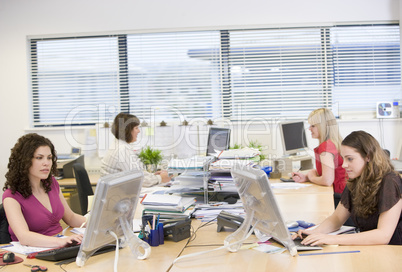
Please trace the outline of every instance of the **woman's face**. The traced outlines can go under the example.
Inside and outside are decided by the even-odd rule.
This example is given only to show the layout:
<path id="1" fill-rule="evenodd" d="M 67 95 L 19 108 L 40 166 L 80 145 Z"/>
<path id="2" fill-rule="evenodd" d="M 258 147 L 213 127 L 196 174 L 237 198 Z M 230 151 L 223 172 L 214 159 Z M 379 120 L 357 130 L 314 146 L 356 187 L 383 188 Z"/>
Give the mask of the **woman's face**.
<path id="1" fill-rule="evenodd" d="M 29 180 L 34 181 L 34 180 L 38 180 L 47 179 L 51 171 L 52 163 L 52 155 L 51 150 L 49 146 L 39 146 L 34 153 L 32 160 L 32 164 L 30 168 L 29 169 Z"/>
<path id="2" fill-rule="evenodd" d="M 363 171 L 364 167 L 365 167 L 368 160 L 367 158 L 363 158 L 354 148 L 348 146 L 342 145 L 341 148 L 341 154 L 343 158 L 343 162 L 342 166 L 346 171 L 347 174 L 349 178 L 353 179 L 359 177 Z"/>
<path id="3" fill-rule="evenodd" d="M 137 140 L 137 136 L 140 132 L 140 128 L 139 126 L 135 126 L 132 130 L 131 133 L 132 137 L 132 141 L 131 141 L 132 143 L 136 141 Z"/>
<path id="4" fill-rule="evenodd" d="M 320 137 L 318 127 L 316 125 L 312 125 L 312 123 L 309 128 L 309 129 L 311 133 L 312 138 L 317 139 L 319 139 L 319 135 Z"/>

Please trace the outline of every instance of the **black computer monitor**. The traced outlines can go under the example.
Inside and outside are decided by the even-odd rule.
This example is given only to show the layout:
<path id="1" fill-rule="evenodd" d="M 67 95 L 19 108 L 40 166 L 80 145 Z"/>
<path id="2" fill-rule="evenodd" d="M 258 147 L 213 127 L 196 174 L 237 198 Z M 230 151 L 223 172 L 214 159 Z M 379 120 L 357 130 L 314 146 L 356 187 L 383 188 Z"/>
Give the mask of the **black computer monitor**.
<path id="1" fill-rule="evenodd" d="M 132 253 L 140 259 L 144 259 L 149 256 L 151 250 L 149 244 L 138 238 L 133 231 L 133 219 L 141 190 L 143 181 L 143 175 L 142 171 L 129 171 L 108 175 L 103 177 L 98 181 L 94 197 L 93 208 L 91 209 L 89 218 L 82 242 L 76 260 L 77 266 L 83 266 L 90 256 L 91 256 L 99 249 L 116 241 L 116 236 L 121 242 L 121 246 L 129 245 Z"/>
<path id="2" fill-rule="evenodd" d="M 228 128 L 226 128 L 210 127 L 208 137 L 207 146 L 207 150 L 206 155 L 209 156 L 214 154 L 218 151 L 226 150 L 229 149 L 230 143 L 230 134 L 231 130 Z"/>
<path id="3" fill-rule="evenodd" d="M 271 237 L 285 246 L 293 257 L 297 254 L 297 249 L 291 237 L 282 215 L 276 201 L 275 196 L 273 193 L 266 173 L 259 169 L 255 169 L 250 166 L 243 166 L 237 165 L 230 171 L 243 204 L 246 215 L 242 225 L 232 234 L 227 237 L 224 242 L 230 251 L 235 252 L 240 248 L 244 239 L 251 234 L 250 228 L 253 226 L 253 230 L 258 238 L 265 240 Z"/>
<path id="4" fill-rule="evenodd" d="M 285 155 L 294 155 L 300 152 L 307 151 L 307 142 L 305 130 L 304 123 L 303 121 L 296 121 L 292 122 L 285 122 L 279 123 L 281 137 Z"/>

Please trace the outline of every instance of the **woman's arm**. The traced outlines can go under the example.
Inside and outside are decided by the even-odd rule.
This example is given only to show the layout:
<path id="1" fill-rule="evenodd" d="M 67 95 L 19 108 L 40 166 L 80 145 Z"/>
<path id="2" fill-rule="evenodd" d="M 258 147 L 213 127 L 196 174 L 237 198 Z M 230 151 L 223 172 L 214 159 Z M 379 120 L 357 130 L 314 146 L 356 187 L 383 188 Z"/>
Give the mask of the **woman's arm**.
<path id="1" fill-rule="evenodd" d="M 86 222 L 86 218 L 83 216 L 72 211 L 64 197 L 60 189 L 59 195 L 61 202 L 63 205 L 64 209 L 64 213 L 63 220 L 68 226 L 75 227 L 79 227 Z"/>
<path id="2" fill-rule="evenodd" d="M 325 186 L 331 186 L 333 183 L 335 179 L 335 172 L 334 155 L 328 152 L 324 152 L 320 154 L 320 159 L 322 167 L 322 174 L 323 175 L 319 176 L 316 171 L 310 171 L 308 174 L 308 179 L 313 183 Z"/>
<path id="3" fill-rule="evenodd" d="M 350 213 L 340 202 L 333 214 L 324 220 L 321 224 L 316 227 L 299 231 L 299 235 L 304 234 L 309 235 L 317 233 L 323 233 L 325 234 L 333 232 L 339 229 L 346 221 L 350 216 Z"/>
<path id="4" fill-rule="evenodd" d="M 377 228 L 372 230 L 358 233 L 354 234 L 334 235 L 330 235 L 319 233 L 314 233 L 309 236 L 303 240 L 303 244 L 310 244 L 314 245 L 327 244 L 352 245 L 385 245 L 389 243 L 396 228 L 397 224 L 399 220 L 402 209 L 402 199 L 389 210 L 380 214 Z M 341 205 L 340 203 L 338 207 Z"/>
<path id="5" fill-rule="evenodd" d="M 20 204 L 15 199 L 7 197 L 3 201 L 4 207 L 9 224 L 21 244 L 24 245 L 39 247 L 59 247 L 64 246 L 73 241 L 81 242 L 82 236 L 78 235 L 74 235 L 63 238 L 54 237 L 40 234 L 35 232 L 31 232 L 28 227 L 27 223 L 22 213 Z"/>

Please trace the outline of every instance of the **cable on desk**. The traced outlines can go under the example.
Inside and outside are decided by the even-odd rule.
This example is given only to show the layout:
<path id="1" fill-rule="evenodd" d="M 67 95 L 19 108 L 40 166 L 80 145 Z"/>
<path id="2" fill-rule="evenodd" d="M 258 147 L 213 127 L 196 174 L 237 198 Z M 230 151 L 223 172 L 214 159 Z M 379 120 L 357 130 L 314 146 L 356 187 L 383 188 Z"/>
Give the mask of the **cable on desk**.
<path id="1" fill-rule="evenodd" d="M 244 238 L 231 244 L 229 244 L 225 246 L 221 246 L 221 247 L 206 251 L 199 252 L 185 255 L 179 257 L 174 260 L 173 263 L 174 264 L 179 260 L 189 257 L 199 256 L 200 255 L 211 252 L 227 248 L 237 244 L 242 243 L 252 234 L 255 228 L 255 227 L 258 223 L 257 221 L 252 227 Z M 187 247 L 188 243 L 186 245 L 181 252 Z M 198 230 L 201 226 L 197 229 Z"/>
<path id="2" fill-rule="evenodd" d="M 119 257 L 119 240 L 117 236 L 113 231 L 109 231 L 109 232 L 116 240 L 116 249 L 115 253 L 114 268 L 114 272 L 117 272 L 117 265 Z"/>

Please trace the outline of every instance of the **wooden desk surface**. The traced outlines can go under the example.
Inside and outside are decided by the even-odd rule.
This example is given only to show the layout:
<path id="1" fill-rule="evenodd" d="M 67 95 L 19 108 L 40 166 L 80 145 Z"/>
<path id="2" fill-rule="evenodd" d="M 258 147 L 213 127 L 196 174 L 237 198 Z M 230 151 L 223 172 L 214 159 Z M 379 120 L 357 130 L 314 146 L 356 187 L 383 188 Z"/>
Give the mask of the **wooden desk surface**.
<path id="1" fill-rule="evenodd" d="M 273 184 L 277 184 L 279 183 L 284 186 L 295 186 L 303 184 L 308 186 L 300 188 L 295 189 L 285 188 L 287 189 L 277 188 L 273 188 L 274 193 L 277 194 L 299 193 L 300 194 L 312 193 L 317 194 L 329 194 L 333 195 L 333 187 L 331 186 L 322 186 L 314 184 L 310 182 L 301 183 L 287 182 L 283 182 L 278 179 L 269 179 L 270 183 Z"/>
<path id="2" fill-rule="evenodd" d="M 201 255 L 180 260 L 173 265 L 173 260 L 179 256 L 213 249 L 222 246 L 224 240 L 233 230 L 226 230 L 218 233 L 216 223 L 212 223 L 206 226 L 199 228 L 204 223 L 194 219 L 191 226 L 196 230 L 196 234 L 186 247 L 187 239 L 179 242 L 166 241 L 164 245 L 151 248 L 151 256 L 145 260 L 137 260 L 131 253 L 129 248 L 125 248 L 119 251 L 118 271 L 150 271 L 154 272 L 165 271 L 175 272 L 188 271 L 222 271 L 238 272 L 251 271 L 255 272 L 264 271 L 324 271 L 328 272 L 337 271 L 401 271 L 402 255 L 402 246 L 325 246 L 319 253 L 360 250 L 360 253 L 330 254 L 326 255 L 306 256 L 297 255 L 293 257 L 286 251 L 280 254 L 269 254 L 250 249 L 242 249 L 234 254 L 224 249 Z M 320 188 L 311 187 L 310 193 L 304 193 L 287 191 L 278 193 L 274 191 L 277 200 L 285 220 L 295 220 L 302 219 L 310 222 L 319 223 L 332 213 L 334 208 L 332 193 L 319 192 Z M 3 271 L 28 271 L 23 263 L 48 266 L 49 271 L 113 271 L 115 252 L 107 253 L 90 257 L 84 267 L 78 267 L 74 262 L 67 265 L 57 266 L 52 262 L 33 259 L 27 259 L 23 255 L 24 262 L 3 268 Z M 141 205 L 138 205 L 136 213 L 137 218 L 141 213 Z M 247 242 L 254 242 L 256 238 L 252 235 Z M 327 187 L 318 186 L 324 188 L 331 188 Z"/>
<path id="3" fill-rule="evenodd" d="M 62 178 L 64 179 L 59 179 L 58 182 L 61 187 L 76 187 L 76 179 L 74 178 Z M 97 186 L 96 185 L 100 177 L 100 174 L 92 174 L 94 175 L 89 175 L 89 177 L 90 181 L 93 186 Z"/>

